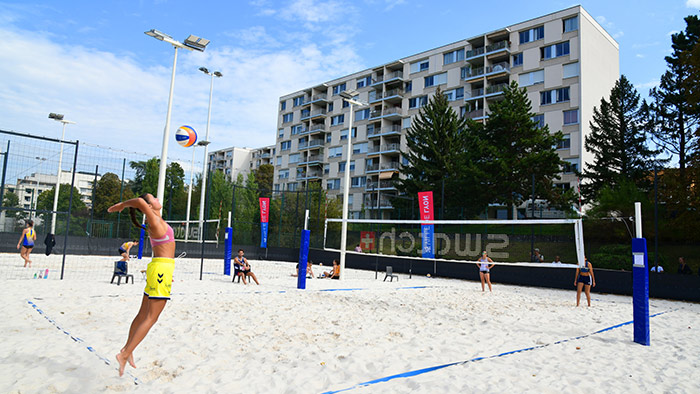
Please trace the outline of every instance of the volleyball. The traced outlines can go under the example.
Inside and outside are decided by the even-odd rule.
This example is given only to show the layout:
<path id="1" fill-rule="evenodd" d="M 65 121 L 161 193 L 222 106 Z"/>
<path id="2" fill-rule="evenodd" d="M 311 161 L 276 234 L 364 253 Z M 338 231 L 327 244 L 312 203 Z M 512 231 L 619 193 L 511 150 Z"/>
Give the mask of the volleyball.
<path id="1" fill-rule="evenodd" d="M 184 125 L 177 129 L 176 136 L 176 140 L 181 146 L 185 147 L 189 147 L 194 145 L 197 141 L 197 135 L 195 130 L 190 126 Z"/>

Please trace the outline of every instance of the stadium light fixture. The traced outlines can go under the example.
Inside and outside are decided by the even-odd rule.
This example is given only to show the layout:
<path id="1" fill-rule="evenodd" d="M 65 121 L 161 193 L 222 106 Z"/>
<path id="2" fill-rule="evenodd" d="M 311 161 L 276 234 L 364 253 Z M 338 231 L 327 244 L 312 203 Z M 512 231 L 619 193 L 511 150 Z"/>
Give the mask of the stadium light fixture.
<path id="1" fill-rule="evenodd" d="M 198 240 L 201 240 L 204 220 L 204 207 L 206 186 L 207 176 L 208 154 L 209 135 L 213 90 L 213 81 L 215 76 L 219 78 L 224 75 L 218 71 L 211 72 L 207 67 L 200 67 L 199 70 L 211 77 L 210 84 L 210 93 L 208 111 L 205 139 L 206 144 L 203 144 L 204 148 L 204 154 L 201 192 L 199 216 L 199 224 L 200 230 L 198 234 L 199 236 Z"/>
<path id="2" fill-rule="evenodd" d="M 347 226 L 349 203 L 350 173 L 350 166 L 352 150 L 352 131 L 354 110 L 353 106 L 363 107 L 370 104 L 363 102 L 356 98 L 360 94 L 354 90 L 347 90 L 339 93 L 342 98 L 350 104 L 349 123 L 347 143 L 346 159 L 344 181 L 341 237 L 340 260 L 340 279 L 343 280 L 345 275 L 345 269 L 347 242 Z"/>
<path id="3" fill-rule="evenodd" d="M 51 113 L 47 116 L 50 118 L 63 124 L 62 130 L 60 148 L 56 184 L 54 194 L 54 198 L 52 212 L 51 229 L 50 233 L 55 235 L 56 219 L 56 213 L 57 209 L 59 192 L 60 188 L 60 181 L 62 160 L 63 150 L 63 141 L 65 137 L 65 130 L 67 124 L 75 124 L 76 122 L 71 121 L 64 119 L 64 114 Z"/>
<path id="4" fill-rule="evenodd" d="M 168 35 L 155 29 L 144 32 L 145 34 L 161 41 L 171 44 L 174 48 L 174 55 L 168 103 L 165 128 L 164 131 L 162 149 L 160 158 L 159 175 L 157 191 L 157 197 L 159 201 L 163 202 L 164 195 L 169 137 L 169 132 L 172 108 L 172 104 L 177 58 L 177 50 L 181 48 L 193 51 L 203 52 L 210 41 L 196 36 L 191 35 L 182 43 L 174 39 Z"/>

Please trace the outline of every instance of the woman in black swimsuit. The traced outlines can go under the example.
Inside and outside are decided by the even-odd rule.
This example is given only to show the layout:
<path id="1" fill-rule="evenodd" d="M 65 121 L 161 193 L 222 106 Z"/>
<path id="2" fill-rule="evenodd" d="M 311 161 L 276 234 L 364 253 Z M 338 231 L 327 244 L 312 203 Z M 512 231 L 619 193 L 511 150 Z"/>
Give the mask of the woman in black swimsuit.
<path id="1" fill-rule="evenodd" d="M 582 289 L 585 290 L 588 305 L 590 308 L 591 302 L 590 293 L 590 289 L 596 285 L 592 265 L 587 258 L 584 258 L 585 262 L 585 267 L 578 267 L 576 270 L 576 275 L 575 279 L 574 284 L 577 288 L 576 305 L 578 307 L 580 303 L 580 297 Z"/>

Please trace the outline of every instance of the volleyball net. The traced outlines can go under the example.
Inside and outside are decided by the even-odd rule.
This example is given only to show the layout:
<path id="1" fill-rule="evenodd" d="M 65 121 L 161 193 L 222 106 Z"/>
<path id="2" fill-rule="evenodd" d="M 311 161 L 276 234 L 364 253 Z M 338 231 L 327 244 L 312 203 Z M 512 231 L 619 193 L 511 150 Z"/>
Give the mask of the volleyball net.
<path id="1" fill-rule="evenodd" d="M 582 224 L 581 219 L 498 220 L 437 220 L 429 222 L 409 220 L 348 219 L 346 252 L 374 256 L 456 263 L 473 263 L 477 261 L 484 250 L 496 264 L 506 264 L 526 266 L 551 266 L 572 267 L 583 266 L 585 257 Z M 324 231 L 323 249 L 329 251 L 340 252 L 341 246 L 342 219 L 326 219 Z M 426 224 L 432 225 L 432 238 L 426 239 L 421 227 Z M 358 246 L 361 252 L 354 252 Z"/>

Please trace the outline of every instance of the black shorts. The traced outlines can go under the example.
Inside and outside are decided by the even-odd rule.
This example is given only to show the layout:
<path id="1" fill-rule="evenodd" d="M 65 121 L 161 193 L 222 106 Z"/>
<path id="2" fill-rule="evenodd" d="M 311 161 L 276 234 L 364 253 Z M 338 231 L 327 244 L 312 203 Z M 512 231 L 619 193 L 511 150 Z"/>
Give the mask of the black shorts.
<path id="1" fill-rule="evenodd" d="M 585 285 L 591 285 L 591 277 L 590 275 L 588 276 L 579 275 L 577 279 L 577 283 L 582 283 Z"/>
<path id="2" fill-rule="evenodd" d="M 330 278 L 333 279 L 339 280 L 340 279 L 339 276 L 334 276 Z"/>
<path id="3" fill-rule="evenodd" d="M 27 249 L 31 249 L 35 246 L 33 245 L 23 245 L 21 246 Z"/>
<path id="4" fill-rule="evenodd" d="M 484 271 L 480 271 L 480 273 L 487 274 L 488 274 L 491 272 L 488 270 Z"/>
<path id="5" fill-rule="evenodd" d="M 127 250 L 125 250 L 121 248 L 118 249 L 118 254 L 120 255 L 127 252 L 125 251 Z"/>

